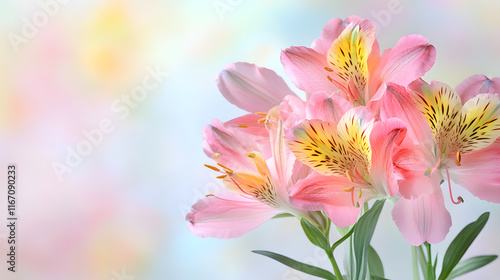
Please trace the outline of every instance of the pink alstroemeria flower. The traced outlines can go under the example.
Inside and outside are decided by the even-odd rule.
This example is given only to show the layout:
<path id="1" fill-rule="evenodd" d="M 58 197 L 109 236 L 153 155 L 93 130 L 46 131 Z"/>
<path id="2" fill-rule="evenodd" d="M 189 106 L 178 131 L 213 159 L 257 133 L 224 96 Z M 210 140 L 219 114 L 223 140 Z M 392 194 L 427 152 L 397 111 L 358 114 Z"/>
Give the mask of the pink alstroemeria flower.
<path id="1" fill-rule="evenodd" d="M 354 223 L 359 215 L 360 207 L 365 201 L 377 197 L 391 197 L 398 192 L 396 179 L 393 175 L 392 164 L 392 150 L 404 139 L 406 132 L 406 126 L 399 120 L 394 118 L 376 122 L 371 112 L 364 107 L 352 108 L 352 104 L 335 102 L 335 97 L 326 97 L 322 94 L 313 94 L 309 102 L 317 106 L 316 110 L 310 110 L 310 115 L 320 119 L 312 119 L 303 121 L 296 126 L 288 130 L 286 137 L 288 146 L 298 159 L 316 171 L 293 186 L 290 191 L 293 206 L 309 210 L 324 210 L 335 225 L 345 227 Z"/>
<path id="2" fill-rule="evenodd" d="M 360 18 L 356 16 L 350 16 L 344 21 L 338 18 L 330 20 L 325 26 L 319 38 L 314 41 L 311 48 L 303 47 L 291 47 L 282 52 L 281 60 L 287 74 L 298 88 L 309 93 L 323 91 L 330 94 L 340 90 L 341 96 L 356 105 L 365 105 L 372 99 L 377 99 L 384 89 L 383 84 L 391 82 L 405 86 L 416 79 L 424 75 L 432 66 L 435 60 L 435 48 L 423 37 L 419 35 L 409 35 L 401 38 L 393 49 L 387 49 L 380 57 L 378 44 L 375 38 L 375 25 L 369 20 Z"/>
<path id="3" fill-rule="evenodd" d="M 402 87 L 389 84 L 382 99 L 381 118 L 399 116 L 408 126 L 408 136 L 398 148 L 394 155 L 394 169 L 401 177 L 399 184 L 400 197 L 393 210 L 393 218 L 404 237 L 411 245 L 419 245 L 426 241 L 430 243 L 439 243 L 445 238 L 451 226 L 451 217 L 444 205 L 443 196 L 440 185 L 443 180 L 447 180 L 451 199 L 456 205 L 463 201 L 460 196 L 456 202 L 452 195 L 450 179 L 466 188 L 479 198 L 494 202 L 500 202 L 500 175 L 496 171 L 500 166 L 500 144 L 497 139 L 500 135 L 500 106 L 498 94 L 492 94 L 499 86 L 499 79 L 490 80 L 483 76 L 473 76 L 457 87 L 458 94 L 449 86 L 436 82 L 429 85 L 421 80 L 416 81 L 409 86 L 411 93 Z"/>
<path id="4" fill-rule="evenodd" d="M 321 225 L 322 220 L 317 214 L 297 209 L 290 204 L 288 189 L 300 179 L 308 175 L 310 171 L 308 167 L 297 161 L 291 152 L 285 149 L 283 139 L 283 126 L 281 121 L 274 119 L 275 113 L 267 117 L 266 125 L 269 132 L 268 143 L 271 147 L 272 157 L 266 159 L 251 135 L 244 133 L 245 128 L 226 127 L 215 122 L 205 128 L 204 133 L 205 142 L 208 147 L 205 150 L 208 156 L 214 158 L 217 163 L 213 166 L 205 165 L 220 174 L 217 178 L 221 179 L 228 190 L 209 195 L 194 204 L 190 213 L 185 217 L 190 222 L 189 227 L 192 232 L 201 237 L 230 238 L 238 237 L 256 228 L 278 214 L 287 213 L 300 217 L 305 217 L 315 224 Z"/>

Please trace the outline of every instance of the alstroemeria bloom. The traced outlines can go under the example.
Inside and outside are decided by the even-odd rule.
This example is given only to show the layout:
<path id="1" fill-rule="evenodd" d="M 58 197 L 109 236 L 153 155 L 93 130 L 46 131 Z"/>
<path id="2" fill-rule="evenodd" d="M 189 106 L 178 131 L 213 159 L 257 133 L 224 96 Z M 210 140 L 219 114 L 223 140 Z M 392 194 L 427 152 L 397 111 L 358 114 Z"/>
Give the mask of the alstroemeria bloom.
<path id="1" fill-rule="evenodd" d="M 327 97 L 323 102 L 315 103 L 322 105 L 316 110 L 318 118 L 322 116 L 327 120 L 316 119 L 304 121 L 288 131 L 286 136 L 288 146 L 298 159 L 316 171 L 292 187 L 290 191 L 293 206 L 309 210 L 324 210 L 331 219 L 338 226 L 343 227 L 353 224 L 357 219 L 362 204 L 366 201 L 377 196 L 390 197 L 397 193 L 397 182 L 393 175 L 391 158 L 394 147 L 400 143 L 406 134 L 406 126 L 399 120 L 394 118 L 382 121 L 375 122 L 372 113 L 363 107 L 350 108 L 344 115 L 337 115 L 331 108 L 346 108 Z M 336 105 L 325 108 L 330 103 Z M 316 99 L 313 94 L 311 100 Z"/>
<path id="2" fill-rule="evenodd" d="M 316 224 L 321 223 L 320 217 L 315 213 L 296 209 L 290 204 L 288 189 L 298 181 L 309 174 L 310 169 L 296 160 L 292 153 L 284 148 L 282 122 L 275 119 L 276 113 L 271 113 L 267 118 L 266 125 L 270 135 L 267 145 L 271 146 L 272 156 L 266 159 L 256 144 L 252 136 L 245 133 L 245 128 L 229 128 L 215 122 L 203 129 L 206 146 L 205 152 L 216 160 L 216 165 L 205 165 L 220 174 L 217 178 L 221 179 L 228 190 L 210 195 L 194 204 L 190 213 L 186 216 L 186 220 L 190 221 L 189 227 L 194 234 L 203 237 L 228 238 L 238 237 L 254 229 L 277 214 L 288 213 L 300 217 L 305 217 Z"/>
<path id="3" fill-rule="evenodd" d="M 500 144 L 495 142 L 500 136 L 500 102 L 499 79 L 492 80 L 486 79 L 483 83 L 477 82 L 485 76 L 474 76 L 457 87 L 460 95 L 447 85 L 437 82 L 433 82 L 429 85 L 421 80 L 416 81 L 409 86 L 413 100 L 419 110 L 426 119 L 433 134 L 440 152 L 440 169 L 446 172 L 446 176 L 470 191 L 474 195 L 487 201 L 500 203 L 500 175 L 498 171 L 500 166 Z M 475 79 L 476 83 L 472 83 Z"/>
<path id="4" fill-rule="evenodd" d="M 500 106 L 498 94 L 491 94 L 499 86 L 483 76 L 473 76 L 458 87 L 460 95 L 446 85 L 434 81 L 430 86 L 421 80 L 416 81 L 409 86 L 411 93 L 398 85 L 389 85 L 383 99 L 381 118 L 398 116 L 409 125 L 408 136 L 395 153 L 394 158 L 395 171 L 402 177 L 399 183 L 400 198 L 393 209 L 393 217 L 404 238 L 413 245 L 419 245 L 424 242 L 437 243 L 445 238 L 451 225 L 451 216 L 445 207 L 440 186 L 442 180 L 447 180 L 451 199 L 456 205 L 462 201 L 460 196 L 456 202 L 451 193 L 450 178 L 467 189 L 480 198 L 494 202 L 500 202 L 500 176 L 497 171 L 500 166 L 500 143 L 494 141 L 500 136 Z"/>
<path id="5" fill-rule="evenodd" d="M 424 75 L 432 66 L 435 60 L 435 48 L 423 37 L 419 35 L 409 35 L 401 38 L 393 49 L 387 49 L 380 57 L 378 44 L 375 38 L 375 26 L 370 20 L 352 16 L 343 21 L 338 18 L 332 19 L 326 24 L 320 37 L 314 41 L 311 48 L 303 47 L 291 47 L 282 52 L 281 60 L 287 74 L 298 88 L 309 93 L 323 91 L 329 94 L 340 91 L 342 97 L 354 104 L 366 105 L 371 99 L 377 99 L 384 89 L 382 85 L 390 82 L 405 86 Z"/>

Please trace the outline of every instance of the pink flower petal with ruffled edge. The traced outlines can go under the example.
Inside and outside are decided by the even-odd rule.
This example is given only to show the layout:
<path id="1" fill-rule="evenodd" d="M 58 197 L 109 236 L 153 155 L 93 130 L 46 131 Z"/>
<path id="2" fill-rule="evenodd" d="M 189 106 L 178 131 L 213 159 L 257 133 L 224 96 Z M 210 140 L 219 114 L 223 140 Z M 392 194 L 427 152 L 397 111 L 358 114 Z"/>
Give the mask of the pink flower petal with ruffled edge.
<path id="1" fill-rule="evenodd" d="M 444 205 L 443 196 L 439 186 L 439 182 L 434 182 L 437 187 L 433 193 L 426 194 L 414 199 L 406 199 L 401 197 L 395 205 L 392 212 L 392 217 L 403 236 L 406 241 L 412 245 L 418 246 L 426 241 L 432 244 L 438 243 L 444 240 L 451 226 L 451 217 Z"/>
<path id="2" fill-rule="evenodd" d="M 479 198 L 491 202 L 500 203 L 500 142 L 497 141 L 486 148 L 481 149 L 477 151 L 462 155 L 461 166 L 457 166 L 454 164 L 450 164 L 449 171 L 451 179 L 456 183 L 462 186 L 468 190 L 474 195 Z"/>
<path id="3" fill-rule="evenodd" d="M 247 136 L 248 137 L 239 137 L 232 131 L 227 128 L 218 120 L 214 119 L 211 124 L 204 127 L 202 131 L 203 139 L 203 148 L 206 155 L 211 158 L 216 160 L 218 162 L 236 169 L 241 169 L 254 170 L 254 166 L 251 161 L 247 158 L 246 153 L 251 151 L 258 150 L 257 144 L 253 141 L 255 138 Z"/>
<path id="4" fill-rule="evenodd" d="M 239 237 L 258 227 L 280 212 L 280 211 L 252 198 L 248 198 L 229 192 L 223 192 L 212 196 L 208 196 L 200 200 L 192 206 L 191 212 L 187 214 L 186 219 L 189 223 L 189 229 L 196 235 L 204 238 L 208 237 L 226 239 Z"/>
<path id="5" fill-rule="evenodd" d="M 270 69 L 259 67 L 253 64 L 245 63 L 236 63 L 228 64 L 222 72 L 217 76 L 217 82 L 219 89 L 223 95 L 228 101 L 242 109 L 252 113 L 259 112 L 266 112 L 273 107 L 278 105 L 286 95 L 295 95 L 286 84 L 283 79 Z"/>
<path id="6" fill-rule="evenodd" d="M 461 98 L 462 103 L 464 104 L 470 99 L 481 93 L 500 93 L 500 78 L 494 78 L 490 79 L 484 75 L 473 75 L 464 81 L 456 87 L 456 92 Z"/>
<path id="7" fill-rule="evenodd" d="M 286 128 L 294 127 L 301 122 L 306 119 L 306 102 L 299 98 L 295 96 L 287 96 L 280 105 L 279 109 L 279 113 L 280 117 L 283 121 Z"/>
<path id="8" fill-rule="evenodd" d="M 325 176 L 318 173 L 313 173 L 306 178 L 297 182 L 295 185 L 290 188 L 290 202 L 297 208 L 314 211 L 320 210 L 324 210 L 330 218 L 334 224 L 340 227 L 345 227 L 351 225 L 356 222 L 358 216 L 360 211 L 360 207 L 356 208 L 353 203 L 353 199 L 361 205 L 366 201 L 374 196 L 369 192 L 363 192 L 362 198 L 358 198 L 357 193 L 353 196 L 352 192 L 345 191 L 345 189 L 354 185 L 347 177 L 341 176 Z"/>
<path id="9" fill-rule="evenodd" d="M 338 123 L 344 114 L 349 110 L 353 108 L 352 104 L 337 94 L 328 94 L 324 92 L 318 92 L 311 95 L 311 97 L 308 101 L 306 107 L 306 115 L 307 119 L 319 119 L 328 122 Z"/>
<path id="10" fill-rule="evenodd" d="M 385 194 L 391 197 L 395 195 L 398 191 L 398 183 L 393 168 L 393 154 L 395 147 L 401 144 L 406 134 L 406 126 L 400 119 L 393 118 L 375 123 L 370 135 L 371 157 L 371 165 L 370 174 L 372 185 L 380 194 Z"/>
<path id="11" fill-rule="evenodd" d="M 339 90 L 327 77 L 329 72 L 328 72 L 323 68 L 328 65 L 327 63 L 326 56 L 315 51 L 315 50 L 305 47 L 291 47 L 281 52 L 281 59 L 285 72 L 291 79 L 296 87 L 308 93 L 312 93 L 322 91 L 329 93 L 332 93 Z"/>
<path id="12" fill-rule="evenodd" d="M 436 55 L 436 51 L 433 45 L 429 44 L 428 40 L 422 36 L 413 34 L 405 36 L 401 38 L 393 49 L 384 51 L 378 68 L 371 76 L 369 85 L 371 97 L 377 99 L 380 93 L 382 83 L 393 83 L 406 86 L 411 82 L 419 78 L 432 68 L 435 62 Z"/>

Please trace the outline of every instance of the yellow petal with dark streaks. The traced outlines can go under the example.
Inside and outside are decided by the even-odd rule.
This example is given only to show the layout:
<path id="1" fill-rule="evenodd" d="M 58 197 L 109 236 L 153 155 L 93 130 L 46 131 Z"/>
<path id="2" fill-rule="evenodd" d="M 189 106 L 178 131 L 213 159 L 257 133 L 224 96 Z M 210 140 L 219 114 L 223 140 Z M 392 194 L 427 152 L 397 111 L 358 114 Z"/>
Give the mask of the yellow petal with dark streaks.
<path id="1" fill-rule="evenodd" d="M 486 147 L 493 143 L 500 135 L 500 99 L 498 94 L 479 94 L 465 103 L 463 107 L 458 129 L 459 133 L 459 151 L 462 153 L 466 153 Z"/>
<path id="2" fill-rule="evenodd" d="M 444 84 L 433 82 L 430 86 L 426 84 L 422 84 L 420 90 L 412 92 L 413 100 L 420 112 L 425 116 L 440 149 L 442 153 L 453 152 L 448 149 L 451 142 L 456 142 L 458 137 L 456 129 L 459 123 L 462 106 L 461 100 L 457 93 L 450 87 Z"/>
<path id="3" fill-rule="evenodd" d="M 372 23 L 368 21 L 364 21 L 357 25 L 349 25 L 333 43 L 327 55 L 327 60 L 330 68 L 340 79 L 345 87 L 345 90 L 351 90 L 351 102 L 355 100 L 363 105 L 365 104 L 365 90 L 367 85 L 368 75 L 368 58 L 370 54 L 375 37 L 375 29 Z"/>
<path id="4" fill-rule="evenodd" d="M 289 148 L 300 161 L 309 166 L 318 172 L 325 175 L 335 175 L 346 176 L 347 172 L 354 174 L 367 174 L 370 166 L 369 160 L 371 155 L 368 132 L 361 130 L 362 126 L 357 123 L 340 122 L 338 126 L 332 123 L 315 120 L 303 122 L 300 126 L 294 129 L 293 134 L 293 138 L 288 141 Z M 346 126 L 347 134 L 338 134 L 338 128 L 342 126 Z"/>

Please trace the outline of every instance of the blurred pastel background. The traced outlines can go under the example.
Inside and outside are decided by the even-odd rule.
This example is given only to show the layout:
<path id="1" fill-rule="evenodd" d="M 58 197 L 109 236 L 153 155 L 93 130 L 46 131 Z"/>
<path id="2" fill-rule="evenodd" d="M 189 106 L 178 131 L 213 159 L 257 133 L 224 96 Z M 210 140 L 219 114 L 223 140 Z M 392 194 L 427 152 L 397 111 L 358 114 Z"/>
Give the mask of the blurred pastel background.
<path id="1" fill-rule="evenodd" d="M 232 240 L 200 239 L 188 230 L 184 217 L 194 201 L 222 187 L 202 164 L 211 162 L 202 152 L 201 128 L 215 118 L 225 121 L 244 113 L 223 99 L 215 84 L 215 76 L 227 63 L 244 61 L 270 68 L 285 76 L 279 59 L 280 50 L 293 45 L 310 45 L 330 18 L 354 14 L 371 19 L 376 23 L 381 50 L 392 47 L 402 35 L 417 33 L 424 35 L 437 49 L 437 62 L 425 78 L 439 80 L 455 86 L 470 75 L 481 73 L 493 77 L 500 77 L 500 1 L 419 1 L 391 0 L 361 1 L 211 0 L 207 1 L 133 0 L 98 1 L 94 0 L 20 0 L 0 2 L 0 159 L 0 224 L 6 223 L 7 164 L 17 164 L 17 273 L 7 272 L 7 226 L 0 226 L 0 279 L 66 280 L 93 279 L 103 280 L 150 279 L 269 279 L 297 280 L 313 278 L 250 252 L 256 249 L 275 251 L 308 263 L 329 268 L 326 257 L 309 245 L 296 220 L 286 219 L 270 222 L 241 238 Z M 460 229 L 486 211 L 491 211 L 490 220 L 465 257 L 481 254 L 500 254 L 500 206 L 477 199 L 456 185 L 454 192 L 465 198 L 465 204 L 456 206 L 446 201 L 454 220 L 448 239 L 433 248 L 443 256 L 444 250 Z M 387 279 L 409 279 L 411 274 L 410 247 L 405 243 L 390 217 L 391 205 L 387 204 L 374 236 L 373 245 L 384 261 Z M 500 260 L 492 264 L 460 279 L 496 279 L 500 273 Z"/>

